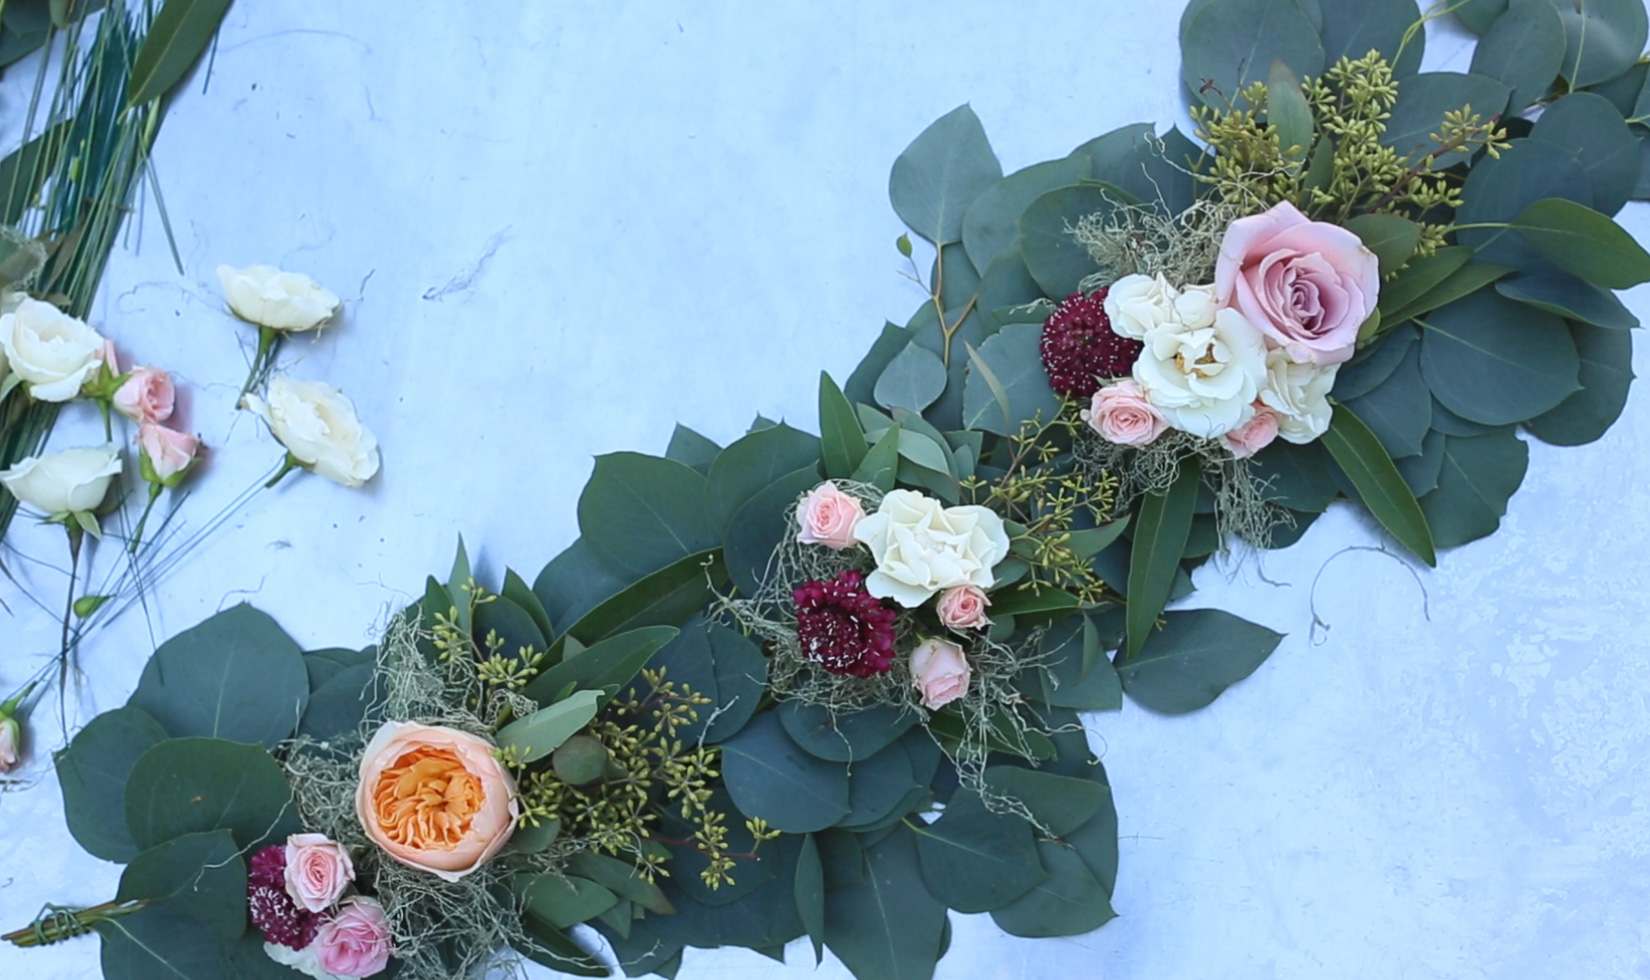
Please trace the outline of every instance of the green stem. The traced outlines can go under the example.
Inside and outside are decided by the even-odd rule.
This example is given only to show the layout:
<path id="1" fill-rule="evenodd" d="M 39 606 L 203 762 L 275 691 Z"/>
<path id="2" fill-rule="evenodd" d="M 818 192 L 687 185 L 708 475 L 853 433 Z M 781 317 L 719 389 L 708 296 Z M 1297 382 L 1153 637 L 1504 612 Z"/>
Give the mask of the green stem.
<path id="1" fill-rule="evenodd" d="M 59 659 L 59 687 L 60 715 L 66 727 L 66 693 L 71 651 L 71 630 L 70 625 L 73 614 L 78 567 L 84 536 L 84 530 L 71 520 L 65 527 L 69 537 L 71 564 L 65 609 L 62 620 L 61 647 Z"/>
<path id="2" fill-rule="evenodd" d="M 265 489 L 273 488 L 285 475 L 293 470 L 302 466 L 301 461 L 291 453 L 288 452 L 279 471 L 268 481 L 264 485 Z"/>
<path id="3" fill-rule="evenodd" d="M 140 544 L 148 518 L 163 488 L 159 482 L 150 482 L 148 500 L 134 531 L 128 546 L 128 552 L 135 555 Z"/>
<path id="4" fill-rule="evenodd" d="M 32 924 L 0 936 L 0 940 L 24 948 L 43 946 L 61 942 L 89 932 L 97 923 L 127 915 L 140 910 L 148 904 L 148 900 L 128 901 L 115 900 L 83 909 L 52 905 L 48 905 Z"/>

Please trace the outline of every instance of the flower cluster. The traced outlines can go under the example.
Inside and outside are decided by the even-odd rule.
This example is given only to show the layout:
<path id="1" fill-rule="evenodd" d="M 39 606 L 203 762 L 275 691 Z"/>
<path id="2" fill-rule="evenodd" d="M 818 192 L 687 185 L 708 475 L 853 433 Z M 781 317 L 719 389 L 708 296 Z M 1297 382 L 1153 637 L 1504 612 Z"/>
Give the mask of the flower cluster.
<path id="1" fill-rule="evenodd" d="M 1315 440 L 1327 429 L 1331 413 L 1327 398 L 1339 365 L 1353 355 L 1360 327 L 1375 310 L 1379 288 L 1378 260 L 1351 231 L 1309 219 L 1286 201 L 1263 213 L 1232 221 L 1223 238 L 1212 284 L 1179 285 L 1162 276 L 1128 275 L 1111 284 L 1103 304 L 1111 331 L 1142 346 L 1127 379 L 1100 384 L 1081 417 L 1105 440 L 1122 445 L 1147 446 L 1170 428 L 1218 443 L 1234 457 L 1247 458 L 1279 437 L 1298 444 Z M 1061 331 L 1057 312 L 1044 329 Z"/>
<path id="2" fill-rule="evenodd" d="M 258 349 L 243 392 L 242 407 L 258 415 L 287 450 L 286 463 L 280 475 L 300 466 L 348 488 L 361 488 L 379 469 L 379 454 L 376 439 L 360 422 L 353 404 L 339 389 L 319 381 L 299 381 L 280 374 L 268 379 L 261 394 L 251 390 L 269 375 L 281 340 L 288 334 L 322 329 L 342 307 L 338 297 L 310 277 L 264 265 L 235 269 L 226 265 L 216 270 L 233 315 L 259 329 Z"/>
<path id="3" fill-rule="evenodd" d="M 252 922 L 264 936 L 266 953 L 276 961 L 320 980 L 369 977 L 384 970 L 392 953 L 391 931 L 382 906 L 374 899 L 350 892 L 355 879 L 354 863 L 345 847 L 319 834 L 291 834 L 284 845 L 269 845 L 254 853 L 248 863 L 248 911 Z"/>
<path id="4" fill-rule="evenodd" d="M 174 412 L 175 388 L 168 373 L 145 365 L 122 374 L 113 344 L 87 324 L 44 300 L 22 297 L 13 300 L 8 311 L 0 315 L 0 374 L 5 392 L 22 385 L 32 400 L 60 404 L 82 396 L 96 404 L 107 419 L 114 411 L 136 423 L 140 471 L 149 486 L 151 503 L 163 488 L 176 488 L 197 461 L 201 443 L 196 436 L 165 425 Z M 24 458 L 0 474 L 0 482 L 19 500 L 42 512 L 51 521 L 96 531 L 95 513 L 102 507 L 112 481 L 124 469 L 119 450 L 112 441 L 103 446 L 72 449 Z"/>
<path id="5" fill-rule="evenodd" d="M 835 674 L 867 677 L 888 672 L 897 658 L 895 632 L 897 608 L 914 609 L 937 597 L 933 613 L 944 628 L 963 635 L 990 627 L 988 589 L 995 584 L 994 567 L 1008 556 L 1010 541 L 1002 518 L 986 506 L 947 506 L 914 490 L 896 489 L 884 496 L 875 513 L 867 515 L 859 501 L 828 480 L 801 498 L 797 506 L 798 542 L 841 550 L 864 545 L 875 565 L 867 576 L 856 570 L 843 571 L 832 581 L 808 581 L 793 591 L 798 639 L 803 656 Z M 910 654 L 906 665 L 924 706 L 935 710 L 965 694 L 971 672 L 962 648 L 949 640 L 932 638 L 923 640 Z"/>

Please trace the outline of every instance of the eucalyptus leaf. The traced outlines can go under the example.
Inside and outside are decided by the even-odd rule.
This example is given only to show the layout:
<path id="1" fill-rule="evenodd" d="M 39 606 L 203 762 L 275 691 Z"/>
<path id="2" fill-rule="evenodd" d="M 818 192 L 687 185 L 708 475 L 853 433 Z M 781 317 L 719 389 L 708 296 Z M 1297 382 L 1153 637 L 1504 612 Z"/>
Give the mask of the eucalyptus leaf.
<path id="1" fill-rule="evenodd" d="M 1188 90 L 1209 106 L 1223 108 L 1253 82 L 1265 82 L 1273 60 L 1281 61 L 1300 76 L 1319 76 L 1325 65 L 1325 50 L 1311 17 L 1295 0 L 1209 0 L 1189 7 L 1181 20 L 1182 80 Z"/>
<path id="2" fill-rule="evenodd" d="M 1544 98 L 1560 73 L 1565 57 L 1564 27 L 1553 4 L 1540 0 L 1520 0 L 1487 26 L 1474 50 L 1471 66 L 1472 73 L 1498 79 L 1511 91 L 1507 104 L 1515 113 Z"/>
<path id="3" fill-rule="evenodd" d="M 1045 830 L 1057 837 L 1063 837 L 1086 823 L 1110 803 L 1110 796 L 1103 783 L 1016 766 L 992 766 L 984 772 L 985 783 L 992 791 L 1003 794 L 1024 806 Z"/>
<path id="4" fill-rule="evenodd" d="M 1323 23 L 1321 30 L 1325 65 L 1333 65 L 1343 57 L 1355 60 L 1376 49 L 1393 67 L 1395 76 L 1401 81 L 1418 69 L 1425 50 L 1425 33 L 1417 29 L 1405 44 L 1406 32 L 1423 21 L 1416 0 L 1360 0 L 1351 3 L 1331 2 L 1322 4 Z"/>
<path id="5" fill-rule="evenodd" d="M 121 877 L 116 900 L 123 902 L 148 902 L 158 912 L 162 904 L 168 916 L 182 915 L 208 927 L 222 939 L 235 940 L 247 926 L 246 900 L 247 870 L 230 831 L 219 830 L 176 837 L 143 852 L 134 858 Z"/>
<path id="6" fill-rule="evenodd" d="M 1411 343 L 1407 347 L 1397 367 L 1379 384 L 1358 398 L 1348 400 L 1344 403 L 1373 431 L 1393 459 L 1419 454 L 1431 423 L 1432 394 L 1422 376 L 1420 365 L 1420 345 Z"/>
<path id="7" fill-rule="evenodd" d="M 1347 221 L 1344 227 L 1358 236 L 1366 247 L 1378 257 L 1380 273 L 1384 276 L 1395 272 L 1406 264 L 1415 252 L 1420 236 L 1420 227 L 1414 222 L 1396 215 L 1371 213 L 1357 216 Z"/>
<path id="8" fill-rule="evenodd" d="M 901 826 L 863 853 L 864 872 L 852 883 L 825 893 L 825 941 L 833 953 L 857 976 L 883 980 L 930 980 L 937 960 L 946 922 L 946 904 L 934 898 L 924 886 L 912 832 L 909 828 Z"/>
<path id="9" fill-rule="evenodd" d="M 1550 103 L 1534 125 L 1529 137 L 1580 150 L 1579 161 L 1590 182 L 1593 208 L 1606 215 L 1616 214 L 1631 196 L 1638 177 L 1641 161 L 1640 142 L 1614 107 L 1601 96 L 1587 92 L 1576 92 Z"/>
<path id="10" fill-rule="evenodd" d="M 130 861 L 140 852 L 126 825 L 123 800 L 129 775 L 139 756 L 169 737 L 160 724 L 140 709 L 129 705 L 97 715 L 54 759 L 63 800 L 65 820 L 72 836 L 86 851 L 101 859 L 123 863 Z"/>
<path id="11" fill-rule="evenodd" d="M 187 834 L 229 830 L 239 848 L 248 849 L 265 840 L 279 840 L 300 829 L 296 808 L 282 769 L 262 747 L 213 738 L 188 737 L 167 740 L 151 747 L 136 760 L 127 781 L 124 810 L 131 839 L 143 850 Z"/>
<path id="12" fill-rule="evenodd" d="M 1134 701 L 1156 712 L 1181 715 L 1207 706 L 1232 685 L 1249 676 L 1275 649 L 1283 635 L 1220 610 L 1205 609 L 1164 613 L 1165 626 L 1150 634 L 1142 651 L 1127 660 L 1119 659 L 1116 666 L 1124 690 Z"/>
<path id="13" fill-rule="evenodd" d="M 1013 245 L 1019 234 L 1019 218 L 1032 201 L 1048 191 L 1077 184 L 1080 178 L 1090 176 L 1092 161 L 1081 154 L 1032 165 L 1003 178 L 980 194 L 969 207 L 964 219 L 962 238 L 969 257 L 977 268 L 985 269 L 1005 250 Z"/>
<path id="14" fill-rule="evenodd" d="M 817 966 L 822 962 L 825 938 L 825 886 L 823 868 L 817 843 L 814 835 L 806 835 L 802 844 L 795 877 L 794 896 L 799 916 L 802 920 L 813 948 Z"/>
<path id="15" fill-rule="evenodd" d="M 1585 444 L 1600 438 L 1619 417 L 1626 403 L 1632 379 L 1632 335 L 1629 331 L 1602 329 L 1582 323 L 1573 322 L 1568 325 L 1580 356 L 1580 381 L 1582 388 L 1553 409 L 1527 423 L 1527 428 L 1540 439 L 1551 444 L 1569 446 Z"/>
<path id="16" fill-rule="evenodd" d="M 723 778 L 740 812 L 767 820 L 772 827 L 791 833 L 806 833 L 831 827 L 849 812 L 849 785 L 847 767 L 811 756 L 786 735 L 774 712 L 760 714 L 722 745 Z"/>
<path id="17" fill-rule="evenodd" d="M 724 535 L 728 534 L 733 515 L 762 490 L 786 475 L 803 468 L 810 468 L 817 473 L 821 459 L 821 443 L 819 438 L 781 423 L 749 434 L 729 445 L 714 461 L 706 478 L 705 491 L 706 510 L 712 527 Z"/>
<path id="18" fill-rule="evenodd" d="M 1555 4 L 1565 33 L 1566 48 L 1561 74 L 1569 81 L 1572 88 L 1580 88 L 1611 79 L 1629 70 L 1644 50 L 1650 26 L 1643 0 L 1569 0 Z"/>
<path id="19" fill-rule="evenodd" d="M 907 823 L 916 835 L 923 877 L 931 894 L 959 912 L 976 913 L 1004 907 L 1047 877 L 1038 860 L 1031 825 L 1011 812 L 993 813 L 976 792 L 961 790 L 954 794 L 938 821 L 925 825 Z"/>
<path id="20" fill-rule="evenodd" d="M 1450 9 L 1471 32 L 1481 35 L 1496 18 L 1502 15 L 1508 8 L 1509 0 L 1459 0 L 1451 4 Z"/>
<path id="21" fill-rule="evenodd" d="M 795 534 L 794 516 L 788 516 L 788 509 L 802 495 L 813 489 L 820 481 L 816 462 L 781 477 L 764 487 L 737 510 L 729 523 L 724 551 L 729 577 L 746 596 L 756 595 L 775 548 L 783 538 Z"/>
<path id="22" fill-rule="evenodd" d="M 1007 324 L 994 336 L 986 340 L 976 354 L 976 367 L 970 370 L 965 388 L 963 422 L 966 427 L 1006 435 L 1018 434 L 1021 422 L 1036 418 L 1050 422 L 1059 411 L 1059 400 L 1050 387 L 1040 354 L 1041 324 Z"/>
<path id="23" fill-rule="evenodd" d="M 1507 503 L 1522 481 L 1528 462 L 1528 448 L 1510 428 L 1494 434 L 1476 437 L 1446 436 L 1443 462 L 1436 489 L 1421 499 L 1420 504 L 1441 547 L 1453 547 L 1485 536 L 1496 530 Z"/>
<path id="24" fill-rule="evenodd" d="M 1410 348 L 1418 338 L 1418 331 L 1411 324 L 1401 324 L 1361 351 L 1355 358 L 1341 366 L 1336 375 L 1332 391 L 1337 400 L 1346 401 L 1365 395 L 1387 380 L 1405 360 Z"/>
<path id="25" fill-rule="evenodd" d="M 1470 420 L 1492 425 L 1520 422 L 1552 409 L 1578 388 L 1579 359 L 1564 321 L 1540 310 L 1504 298 L 1496 292 L 1486 290 L 1471 294 L 1416 321 L 1424 328 L 1419 352 L 1421 371 L 1434 395 L 1451 411 Z"/>
<path id="26" fill-rule="evenodd" d="M 1034 938 L 1079 935 L 1096 929 L 1117 916 L 1111 905 L 1109 891 L 1089 869 L 1077 851 L 1064 844 L 1051 841 L 1038 841 L 1036 848 L 1047 877 L 1018 899 L 991 912 L 993 921 L 1010 935 Z"/>
<path id="27" fill-rule="evenodd" d="M 219 613 L 163 643 L 149 661 L 128 704 L 145 711 L 175 737 L 202 736 L 259 744 L 271 749 L 294 733 L 309 699 L 309 681 L 300 649 L 267 614 L 241 603 Z"/>
<path id="28" fill-rule="evenodd" d="M 1499 80 L 1484 75 L 1449 72 L 1424 72 L 1403 80 L 1381 142 L 1395 151 L 1402 160 L 1418 161 L 1431 155 L 1434 167 L 1439 169 L 1466 161 L 1469 154 L 1463 150 L 1447 151 L 1433 136 L 1441 132 L 1445 113 L 1468 108 L 1486 120 L 1505 111 L 1511 89 Z"/>
<path id="29" fill-rule="evenodd" d="M 815 756 L 833 762 L 856 762 L 874 757 L 916 724 L 919 719 L 915 713 L 888 705 L 880 705 L 857 711 L 832 712 L 821 706 L 790 698 L 782 703 L 774 710 L 786 732 L 794 742 Z"/>
<path id="30" fill-rule="evenodd" d="M 1393 277 L 1383 282 L 1379 296 L 1379 306 L 1385 322 L 1395 324 L 1402 322 L 1392 315 L 1418 300 L 1463 266 L 1472 256 L 1473 250 L 1464 246 L 1445 246 L 1429 256 L 1414 259 Z"/>
<path id="31" fill-rule="evenodd" d="M 1595 285 L 1611 289 L 1625 289 L 1650 280 L 1650 255 L 1624 230 L 1607 216 L 1586 206 L 1567 200 L 1552 198 L 1537 201 L 1526 207 L 1512 222 L 1512 226 L 1547 259 L 1561 269 Z"/>
<path id="32" fill-rule="evenodd" d="M 617 902 L 617 897 L 606 888 L 588 879 L 573 875 L 542 874 L 530 878 L 521 888 L 521 898 L 525 910 L 560 929 L 565 929 L 594 918 Z"/>
<path id="33" fill-rule="evenodd" d="M 717 546 L 717 531 L 709 519 L 705 505 L 706 478 L 684 464 L 671 460 L 623 451 L 597 457 L 594 472 L 581 493 L 577 510 L 583 545 L 616 576 L 634 579 L 688 556 Z"/>
<path id="34" fill-rule="evenodd" d="M 877 381 L 874 392 L 877 403 L 887 409 L 902 408 L 919 413 L 933 403 L 944 392 L 947 381 L 946 367 L 939 356 L 917 344 L 912 342 L 892 360 Z"/>
<path id="35" fill-rule="evenodd" d="M 575 854 L 568 859 L 568 867 L 574 872 L 600 884 L 614 893 L 651 911 L 663 915 L 673 914 L 674 909 L 656 884 L 643 878 L 633 862 L 612 858 L 588 849 Z"/>
<path id="36" fill-rule="evenodd" d="M 541 704 L 553 702 L 561 691 L 571 688 L 595 691 L 609 688 L 622 689 L 648 661 L 655 652 L 675 637 L 678 631 L 675 627 L 651 626 L 608 637 L 538 675 L 520 692 Z"/>
<path id="37" fill-rule="evenodd" d="M 1276 439 L 1272 444 L 1253 457 L 1251 464 L 1257 477 L 1268 481 L 1267 497 L 1293 510 L 1315 513 L 1322 512 L 1339 493 L 1331 473 L 1332 462 L 1320 442 L 1299 445 Z"/>
<path id="38" fill-rule="evenodd" d="M 689 555 L 623 588 L 577 618 L 566 630 L 567 635 L 586 645 L 593 644 L 605 638 L 646 626 L 672 625 L 703 608 L 711 599 L 713 586 L 725 582 L 727 577 L 720 550 L 712 550 Z"/>
<path id="39" fill-rule="evenodd" d="M 1002 177 L 1001 167 L 973 110 L 965 103 L 932 124 L 909 145 L 894 162 L 888 189 L 894 210 L 911 229 L 938 246 L 961 239 L 965 212 L 975 199 Z"/>
<path id="40" fill-rule="evenodd" d="M 1455 217 L 1459 225 L 1496 225 L 1511 221 L 1532 204 L 1550 198 L 1563 198 L 1588 207 L 1592 204 L 1591 182 L 1580 160 L 1580 150 L 1526 137 L 1516 141 L 1496 158 L 1485 157 L 1472 167 L 1462 188 L 1463 203 Z M 1471 227 L 1457 232 L 1458 243 L 1476 248 L 1476 262 L 1510 266 L 1527 272 L 1544 271 L 1544 256 L 1515 231 L 1496 227 Z"/>
<path id="41" fill-rule="evenodd" d="M 900 428 L 896 426 L 883 430 L 883 435 L 876 440 L 852 476 L 853 481 L 872 484 L 885 493 L 894 488 L 899 459 Z"/>
<path id="42" fill-rule="evenodd" d="M 666 458 L 683 463 L 703 474 L 707 472 L 709 467 L 723 447 L 692 429 L 677 423 L 665 453 Z"/>
<path id="43" fill-rule="evenodd" d="M 575 623 L 604 600 L 617 594 L 641 576 L 618 577 L 609 571 L 581 537 L 576 539 L 543 569 L 533 583 L 533 590 L 553 623 L 568 625 Z M 445 612 L 445 599 L 441 611 Z"/>
<path id="44" fill-rule="evenodd" d="M 546 757 L 568 739 L 586 726 L 595 716 L 602 698 L 598 691 L 582 690 L 507 725 L 496 733 L 495 740 L 501 749 L 515 749 L 520 752 L 516 757 L 521 763 L 530 763 Z"/>
<path id="45" fill-rule="evenodd" d="M 1610 291 L 1590 284 L 1579 278 L 1564 273 L 1552 272 L 1501 280 L 1495 284 L 1496 291 L 1506 298 L 1530 305 L 1563 318 L 1582 321 L 1598 327 L 1622 330 L 1638 326 L 1638 318 Z"/>
<path id="46" fill-rule="evenodd" d="M 869 403 L 873 401 L 874 385 L 889 362 L 911 341 L 911 331 L 891 323 L 886 323 L 870 350 L 851 374 L 842 390 L 851 403 Z"/>
<path id="47" fill-rule="evenodd" d="M 1021 250 L 1027 269 L 1045 295 L 1060 300 L 1078 291 L 1080 280 L 1098 270 L 1098 266 L 1086 249 L 1073 238 L 1069 230 L 1088 215 L 1109 215 L 1122 203 L 1115 191 L 1101 185 L 1085 184 L 1053 190 L 1036 198 L 1020 216 Z"/>

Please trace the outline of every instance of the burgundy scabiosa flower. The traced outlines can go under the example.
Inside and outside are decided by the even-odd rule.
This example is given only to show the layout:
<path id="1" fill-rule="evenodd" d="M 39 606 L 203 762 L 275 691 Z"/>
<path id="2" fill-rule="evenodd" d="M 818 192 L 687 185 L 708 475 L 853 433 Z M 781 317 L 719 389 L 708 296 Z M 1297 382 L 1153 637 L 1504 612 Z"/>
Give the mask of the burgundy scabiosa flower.
<path id="1" fill-rule="evenodd" d="M 1143 347 L 1143 343 L 1114 333 L 1103 306 L 1108 290 L 1104 288 L 1094 293 L 1076 293 L 1063 300 L 1045 321 L 1040 344 L 1041 356 L 1053 390 L 1068 397 L 1085 398 L 1092 396 L 1100 388 L 1100 379 L 1128 376 Z"/>
<path id="2" fill-rule="evenodd" d="M 887 672 L 893 663 L 896 611 L 865 591 L 861 572 L 851 570 L 840 573 L 833 581 L 809 581 L 793 591 L 797 621 L 797 632 L 803 655 L 836 674 L 866 677 Z"/>
<path id="3" fill-rule="evenodd" d="M 252 856 L 248 868 L 248 909 L 251 922 L 260 929 L 268 942 L 299 950 L 306 948 L 313 942 L 324 916 L 309 912 L 298 906 L 285 889 L 285 847 L 278 845 L 261 848 Z"/>

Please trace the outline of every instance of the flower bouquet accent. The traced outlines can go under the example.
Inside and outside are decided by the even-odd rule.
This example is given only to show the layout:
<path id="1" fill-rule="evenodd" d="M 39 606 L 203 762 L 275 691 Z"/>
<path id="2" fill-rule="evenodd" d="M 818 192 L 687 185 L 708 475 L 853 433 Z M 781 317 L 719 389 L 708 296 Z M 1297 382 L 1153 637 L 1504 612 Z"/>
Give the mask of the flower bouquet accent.
<path id="1" fill-rule="evenodd" d="M 819 436 L 764 419 L 725 448 L 679 425 L 664 455 L 602 455 L 578 502 L 579 538 L 529 581 L 508 571 L 496 593 L 475 583 L 466 553 L 366 651 L 302 651 L 262 613 L 236 606 L 161 646 L 128 705 L 95 719 L 57 760 L 71 832 L 92 853 L 129 864 L 113 903 L 54 913 L 7 937 L 28 946 L 95 928 L 122 976 L 353 976 L 394 967 L 415 978 L 472 975 L 501 948 L 580 976 L 606 973 L 581 925 L 599 934 L 626 975 L 675 975 L 686 947 L 744 946 L 779 958 L 800 937 L 862 977 L 929 977 L 950 944 L 949 911 L 988 912 L 1003 931 L 1028 938 L 1081 934 L 1108 922 L 1118 867 L 1113 793 L 1077 713 L 1119 709 L 1124 697 L 1171 715 L 1204 708 L 1271 654 L 1279 635 L 1216 609 L 1164 610 L 1191 590 L 1190 571 L 1234 541 L 1285 546 L 1336 498 L 1357 499 L 1420 559 L 1492 531 L 1525 466 L 1517 426 L 1559 443 L 1596 439 L 1620 413 L 1633 321 L 1610 291 L 1650 280 L 1650 256 L 1607 217 L 1643 188 L 1638 140 L 1646 21 L 1622 6 L 1574 19 L 1542 2 L 1466 6 L 1486 30 L 1471 74 L 1417 73 L 1424 20 L 1413 0 L 1199 0 L 1182 19 L 1183 77 L 1200 141 L 1135 125 L 1084 143 L 1070 155 L 1005 176 L 966 105 L 935 122 L 895 161 L 889 191 L 898 215 L 936 250 L 926 300 L 905 327 L 890 325 L 846 384 L 820 377 Z"/>

